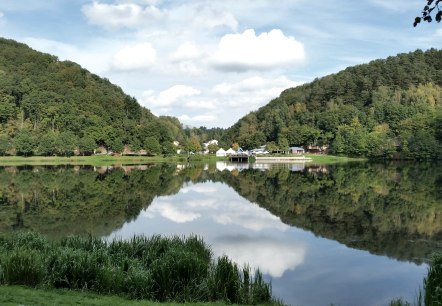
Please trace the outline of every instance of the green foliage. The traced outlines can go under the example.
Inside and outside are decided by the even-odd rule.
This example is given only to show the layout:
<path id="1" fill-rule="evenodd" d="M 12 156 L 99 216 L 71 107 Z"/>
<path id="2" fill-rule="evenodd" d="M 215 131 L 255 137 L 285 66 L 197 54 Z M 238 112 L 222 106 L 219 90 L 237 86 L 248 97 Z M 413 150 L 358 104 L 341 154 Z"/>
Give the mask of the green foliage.
<path id="1" fill-rule="evenodd" d="M 69 61 L 60 61 L 55 57 L 35 51 L 24 45 L 13 41 L 0 38 L 0 65 L 2 73 L 0 80 L 0 130 L 7 132 L 18 154 L 29 155 L 34 151 L 39 155 L 73 155 L 75 147 L 79 149 L 80 154 L 89 155 L 100 145 L 115 152 L 122 152 L 125 144 L 132 145 L 137 150 L 141 149 L 145 139 L 152 136 L 169 152 L 168 144 L 178 139 L 184 141 L 185 137 L 182 127 L 178 120 L 172 117 L 155 117 L 148 109 L 141 107 L 135 99 L 127 95 L 117 86 Z M 30 137 L 36 139 L 35 143 L 30 143 L 28 136 L 26 140 L 17 131 L 27 129 Z M 54 145 L 54 134 L 57 141 Z M 154 151 L 161 153 L 162 149 Z"/>
<path id="2" fill-rule="evenodd" d="M 25 156 L 32 155 L 34 148 L 34 140 L 30 132 L 26 130 L 22 130 L 17 133 L 17 134 L 14 139 L 14 145 L 16 150 L 19 155 L 23 155 Z"/>
<path id="3" fill-rule="evenodd" d="M 424 299 L 425 305 L 442 305 L 442 252 L 434 255 L 429 268 L 427 276 L 424 281 L 424 293 L 425 291 Z"/>
<path id="4" fill-rule="evenodd" d="M 10 145 L 9 137 L 8 136 L 4 134 L 0 134 L 0 156 L 4 156 L 11 148 L 11 143 Z"/>
<path id="5" fill-rule="evenodd" d="M 327 145 L 333 153 L 352 156 L 366 156 L 371 158 L 422 159 L 428 160 L 442 158 L 440 123 L 442 104 L 442 60 L 442 50 L 431 49 L 425 52 L 420 50 L 407 54 L 401 54 L 381 60 L 376 60 L 366 64 L 348 68 L 338 73 L 317 79 L 310 83 L 283 91 L 280 96 L 258 110 L 247 115 L 225 131 L 221 140 L 228 143 L 238 142 L 244 149 L 251 149 L 267 143 L 277 143 L 280 147 L 284 138 L 290 146 Z M 384 132 L 378 131 L 380 125 L 389 128 Z"/>
<path id="6" fill-rule="evenodd" d="M 261 273 L 257 270 L 254 282 L 247 277 L 247 281 L 243 282 L 242 274 L 238 272 L 237 266 L 225 257 L 214 261 L 210 250 L 202 240 L 196 237 L 182 238 L 175 237 L 167 238 L 156 236 L 149 238 L 137 236 L 128 241 L 116 240 L 106 242 L 96 238 L 73 236 L 57 241 L 49 242 L 40 236 L 32 233 L 21 233 L 14 237 L 4 238 L 0 247 L 0 284 L 15 285 L 44 286 L 80 290 L 87 290 L 99 293 L 119 295 L 131 299 L 149 299 L 159 301 L 174 301 L 178 302 L 223 300 L 227 302 L 240 302 L 253 304 L 271 301 L 271 286 L 263 281 Z M 25 245 L 19 242 L 24 240 L 31 242 Z M 39 247 L 42 241 L 46 244 L 44 248 Z M 208 284 L 216 284 L 220 287 L 214 287 Z M 253 294 L 251 299 L 249 293 Z"/>

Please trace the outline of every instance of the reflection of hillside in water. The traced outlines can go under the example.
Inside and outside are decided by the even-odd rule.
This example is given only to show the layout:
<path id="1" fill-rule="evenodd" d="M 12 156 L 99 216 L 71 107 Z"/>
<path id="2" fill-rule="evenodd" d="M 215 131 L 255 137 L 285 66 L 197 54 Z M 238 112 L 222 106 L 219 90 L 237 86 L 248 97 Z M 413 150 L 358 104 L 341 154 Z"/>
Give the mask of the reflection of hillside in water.
<path id="1" fill-rule="evenodd" d="M 59 166 L 49 167 L 9 167 L 0 169 L 0 232 L 7 232 L 14 230 L 34 230 L 52 237 L 60 237 L 72 234 L 84 234 L 88 233 L 98 236 L 108 235 L 128 221 L 132 220 L 137 217 L 142 209 L 149 206 L 155 196 L 175 193 L 181 188 L 182 183 L 175 174 L 176 170 L 175 165 L 166 165 L 154 166 L 142 165 L 144 166 L 80 167 Z"/>
<path id="2" fill-rule="evenodd" d="M 0 232 L 22 229 L 35 230 L 51 236 L 58 237 L 70 234 L 82 234 L 89 233 L 99 236 L 109 235 L 128 221 L 136 219 L 143 209 L 149 207 L 156 196 L 186 192 L 187 180 L 196 183 L 192 188 L 199 188 L 208 194 L 197 201 L 180 203 L 179 207 L 172 203 L 165 203 L 162 197 L 143 214 L 159 215 L 166 218 L 188 222 L 201 218 L 201 209 L 208 208 L 215 209 L 213 217 L 216 222 L 240 223 L 252 230 L 264 224 L 272 224 L 267 214 L 248 216 L 247 210 L 235 211 L 235 203 L 217 203 L 199 182 L 214 181 L 226 183 L 247 200 L 258 204 L 287 224 L 309 230 L 318 235 L 338 241 L 352 247 L 405 260 L 421 261 L 436 248 L 441 247 L 442 235 L 442 173 L 441 165 L 407 164 L 373 165 L 363 163 L 327 166 L 307 166 L 303 164 L 241 165 L 218 163 L 204 166 L 180 165 L 159 165 L 119 167 L 12 167 L 0 169 Z"/>
<path id="3" fill-rule="evenodd" d="M 401 164 L 379 165 L 356 163 L 358 164 L 333 165 L 325 169 L 321 167 L 306 168 L 303 172 L 295 172 L 282 168 L 271 168 L 266 173 L 256 170 L 244 170 L 233 176 L 223 172 L 219 180 L 225 181 L 242 196 L 253 202 L 257 203 L 279 217 L 287 224 L 309 230 L 318 235 L 341 242 L 351 247 L 367 250 L 373 253 L 386 255 L 399 259 L 420 262 L 429 256 L 436 249 L 442 249 L 442 173 L 441 165 L 433 164 Z"/>

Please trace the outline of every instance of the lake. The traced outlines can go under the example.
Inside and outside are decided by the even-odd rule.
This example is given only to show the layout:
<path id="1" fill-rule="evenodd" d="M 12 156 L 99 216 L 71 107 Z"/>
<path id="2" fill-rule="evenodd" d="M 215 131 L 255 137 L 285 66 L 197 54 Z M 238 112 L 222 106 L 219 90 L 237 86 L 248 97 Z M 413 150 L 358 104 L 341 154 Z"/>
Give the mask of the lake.
<path id="1" fill-rule="evenodd" d="M 108 239 L 130 237 L 136 234 L 188 235 L 193 234 L 200 236 L 210 245 L 215 255 L 227 255 L 235 261 L 259 268 L 272 283 L 274 296 L 292 305 L 387 305 L 393 298 L 401 297 L 413 303 L 426 273 L 428 258 L 434 250 L 442 250 L 442 165 L 426 163 L 353 163 L 324 166 L 299 164 L 234 164 L 219 162 L 206 165 L 184 164 L 157 164 L 134 166 L 85 167 L 75 166 L 33 167 L 0 167 L 0 232 L 5 233 L 20 230 L 35 230 L 55 239 L 72 234 L 90 234 Z"/>

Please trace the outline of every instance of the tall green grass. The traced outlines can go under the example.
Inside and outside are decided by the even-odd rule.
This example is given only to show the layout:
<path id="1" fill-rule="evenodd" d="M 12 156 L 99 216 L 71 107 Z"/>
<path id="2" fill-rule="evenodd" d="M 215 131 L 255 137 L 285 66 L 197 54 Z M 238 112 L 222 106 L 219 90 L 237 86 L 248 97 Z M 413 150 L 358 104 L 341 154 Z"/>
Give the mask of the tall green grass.
<path id="1" fill-rule="evenodd" d="M 169 238 L 157 236 L 149 237 L 136 236 L 127 241 L 115 240 L 108 242 L 91 236 L 87 237 L 74 236 L 65 238 L 59 241 L 50 241 L 36 233 L 19 233 L 9 237 L 0 237 L 0 284 L 17 285 L 50 288 L 61 288 L 77 290 L 86 290 L 102 294 L 111 294 L 133 299 L 146 299 L 158 301 L 193 302 L 204 302 L 222 300 L 229 303 L 254 304 L 272 302 L 271 286 L 263 280 L 262 275 L 259 271 L 252 272 L 249 267 L 240 268 L 225 256 L 215 260 L 209 247 L 199 237 L 173 237 Z"/>
<path id="2" fill-rule="evenodd" d="M 424 279 L 423 284 L 423 291 L 420 287 L 418 294 L 414 303 L 412 304 L 406 301 L 401 298 L 396 299 L 390 302 L 389 306 L 442 306 L 442 253 L 435 253 L 432 257 L 428 271 L 427 275 Z"/>

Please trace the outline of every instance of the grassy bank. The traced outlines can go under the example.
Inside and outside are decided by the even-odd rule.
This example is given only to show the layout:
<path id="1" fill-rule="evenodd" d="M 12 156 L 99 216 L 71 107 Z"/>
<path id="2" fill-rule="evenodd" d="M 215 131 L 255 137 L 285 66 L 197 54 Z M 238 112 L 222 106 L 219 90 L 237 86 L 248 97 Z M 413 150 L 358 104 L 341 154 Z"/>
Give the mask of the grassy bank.
<path id="1" fill-rule="evenodd" d="M 130 165 L 156 163 L 170 163 L 188 162 L 197 163 L 202 162 L 209 163 L 219 161 L 228 161 L 228 157 L 217 157 L 213 155 L 193 155 L 189 156 L 185 155 L 161 156 L 122 156 L 100 155 L 93 156 L 74 156 L 70 157 L 52 156 L 32 156 L 28 157 L 18 156 L 6 156 L 0 157 L 0 166 L 39 165 L 87 165 L 94 166 L 117 165 Z M 312 159 L 312 163 L 317 164 L 327 164 L 354 161 L 362 161 L 367 160 L 362 158 L 353 158 L 327 155 L 305 154 L 304 156 Z"/>
<path id="2" fill-rule="evenodd" d="M 0 286 L 0 305 L 7 306 L 16 306 L 20 305 L 25 306 L 46 306 L 51 305 L 76 306 L 80 305 L 101 306 L 147 306 L 176 306 L 178 303 L 164 303 L 141 300 L 130 300 L 115 296 L 105 296 L 89 292 L 84 292 L 70 290 L 52 289 L 35 289 L 18 286 Z M 209 303 L 185 303 L 189 306 L 223 306 L 228 304 L 221 302 L 213 302 Z"/>
<path id="3" fill-rule="evenodd" d="M 263 281 L 262 274 L 258 271 L 252 273 L 249 267 L 240 268 L 225 256 L 214 259 L 211 251 L 202 240 L 196 237 L 182 238 L 175 237 L 169 238 L 154 236 L 150 238 L 138 236 L 128 241 L 116 240 L 108 242 L 95 238 L 74 236 L 65 238 L 58 241 L 50 241 L 43 236 L 33 233 L 20 233 L 12 236 L 0 238 L 0 285 L 22 285 L 32 287 L 77 290 L 87 291 L 105 295 L 117 295 L 123 298 L 164 302 L 201 302 L 224 301 L 228 303 L 253 304 L 272 302 L 271 285 Z"/>
<path id="4" fill-rule="evenodd" d="M 305 157 L 313 159 L 311 163 L 316 164 L 325 164 L 342 163 L 356 161 L 365 161 L 368 159 L 364 158 L 354 158 L 339 156 L 330 155 L 314 154 L 304 154 Z"/>

